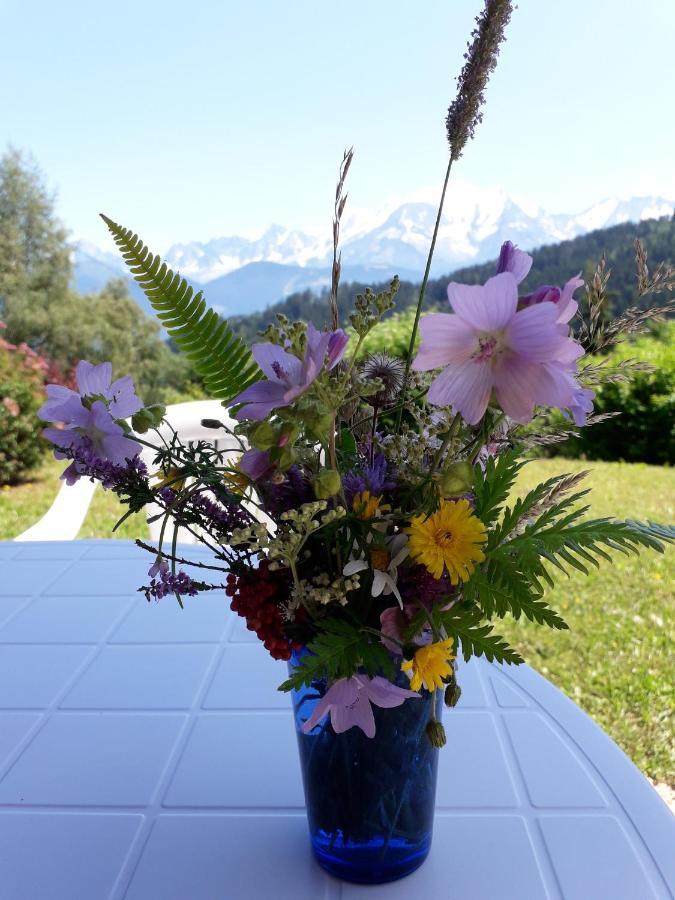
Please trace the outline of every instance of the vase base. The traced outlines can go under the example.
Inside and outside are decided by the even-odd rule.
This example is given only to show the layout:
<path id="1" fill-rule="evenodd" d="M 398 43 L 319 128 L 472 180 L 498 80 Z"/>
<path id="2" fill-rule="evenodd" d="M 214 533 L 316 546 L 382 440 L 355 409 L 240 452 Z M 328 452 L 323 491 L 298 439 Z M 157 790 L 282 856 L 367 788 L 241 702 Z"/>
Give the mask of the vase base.
<path id="1" fill-rule="evenodd" d="M 342 880 L 363 884 L 378 884 L 396 881 L 410 874 L 423 864 L 429 853 L 431 843 L 430 839 L 412 847 L 410 843 L 391 841 L 384 851 L 381 843 L 373 846 L 341 847 L 331 847 L 328 843 L 316 839 L 312 841 L 312 847 L 315 858 L 321 867 L 333 876 Z"/>

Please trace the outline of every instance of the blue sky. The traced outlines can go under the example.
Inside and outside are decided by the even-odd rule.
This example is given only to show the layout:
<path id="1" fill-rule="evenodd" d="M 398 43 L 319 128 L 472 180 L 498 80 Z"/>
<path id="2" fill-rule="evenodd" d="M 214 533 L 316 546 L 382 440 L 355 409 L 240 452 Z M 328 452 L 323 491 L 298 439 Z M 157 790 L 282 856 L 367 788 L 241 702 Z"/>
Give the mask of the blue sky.
<path id="1" fill-rule="evenodd" d="M 73 233 L 106 245 L 99 209 L 135 229 L 159 251 L 172 242 L 254 232 L 274 222 L 302 229 L 329 223 L 336 170 L 344 147 L 354 144 L 356 155 L 349 183 L 350 203 L 367 210 L 440 184 L 448 155 L 443 123 L 469 31 L 483 0 L 285 0 L 191 0 L 99 0 L 6 0 L 0 2 L 3 42 L 0 65 L 0 148 L 10 142 L 33 153 L 58 197 L 58 211 Z M 556 212 L 576 212 L 609 195 L 654 192 L 675 196 L 675 121 L 670 110 L 675 74 L 675 2 L 668 0 L 519 0 L 488 94 L 485 120 L 457 168 L 456 177 L 473 184 L 497 188 Z"/>

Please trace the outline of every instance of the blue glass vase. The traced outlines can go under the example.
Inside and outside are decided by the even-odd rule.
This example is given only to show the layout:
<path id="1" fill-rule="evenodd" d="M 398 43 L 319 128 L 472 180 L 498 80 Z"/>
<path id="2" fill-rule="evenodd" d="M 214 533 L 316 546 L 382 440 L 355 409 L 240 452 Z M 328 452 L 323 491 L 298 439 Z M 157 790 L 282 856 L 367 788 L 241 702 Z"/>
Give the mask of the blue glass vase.
<path id="1" fill-rule="evenodd" d="M 398 880 L 418 868 L 428 855 L 431 847 L 439 750 L 433 747 L 424 731 L 432 715 L 440 722 L 443 706 L 443 692 L 422 692 L 421 699 L 406 700 L 400 707 L 385 709 L 373 706 L 376 729 L 375 738 L 369 738 L 356 726 L 340 734 L 334 732 L 328 716 L 306 735 L 302 728 L 326 690 L 326 681 L 319 681 L 293 692 L 293 703 L 311 842 L 314 855 L 321 866 L 334 876 L 349 881 L 371 884 Z M 399 669 L 396 684 L 409 688 L 409 681 Z M 296 654 L 289 663 L 289 671 L 293 671 L 298 659 Z"/>

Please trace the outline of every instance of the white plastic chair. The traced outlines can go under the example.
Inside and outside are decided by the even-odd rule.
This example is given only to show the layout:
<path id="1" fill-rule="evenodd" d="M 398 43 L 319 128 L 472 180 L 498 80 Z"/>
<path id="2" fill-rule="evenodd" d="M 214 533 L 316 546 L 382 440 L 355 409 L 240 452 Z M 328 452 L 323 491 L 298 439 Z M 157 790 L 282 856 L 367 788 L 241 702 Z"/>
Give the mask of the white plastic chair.
<path id="1" fill-rule="evenodd" d="M 97 484 L 83 477 L 73 487 L 63 484 L 50 508 L 39 521 L 15 538 L 16 541 L 66 541 L 75 539 L 85 521 Z M 210 441 L 222 451 L 241 447 L 232 436 L 223 432 L 205 428 L 201 424 L 202 419 L 216 419 L 233 428 L 236 423 L 218 401 L 207 400 L 189 402 L 168 406 L 165 417 L 184 443 L 200 440 Z M 179 529 L 178 539 L 183 543 L 194 543 L 197 539 L 185 529 Z M 150 524 L 150 536 L 153 541 L 158 540 L 161 521 Z M 145 448 L 141 456 L 151 472 L 153 452 Z M 153 505 L 147 509 L 149 518 L 160 509 Z M 167 438 L 172 432 L 164 424 L 160 430 Z"/>

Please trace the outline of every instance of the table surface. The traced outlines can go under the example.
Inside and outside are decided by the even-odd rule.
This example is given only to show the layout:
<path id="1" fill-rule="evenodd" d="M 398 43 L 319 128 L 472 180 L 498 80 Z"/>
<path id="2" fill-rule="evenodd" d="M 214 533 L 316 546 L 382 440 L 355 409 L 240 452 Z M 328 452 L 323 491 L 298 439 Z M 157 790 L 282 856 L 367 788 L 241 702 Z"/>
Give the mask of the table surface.
<path id="1" fill-rule="evenodd" d="M 434 845 L 426 865 L 403 881 L 375 888 L 341 883 L 325 875 L 311 859 L 289 697 L 276 692 L 286 667 L 272 660 L 228 607 L 222 593 L 187 599 L 183 612 L 171 597 L 151 605 L 135 590 L 144 580 L 150 557 L 126 541 L 0 544 L 0 900 L 200 900 L 364 900 L 432 897 L 436 900 L 540 900 L 643 900 L 672 897 L 675 885 L 675 817 L 618 747 L 574 704 L 529 667 L 503 667 L 476 660 L 460 667 L 461 703 L 444 715 L 448 744 L 441 753 Z"/>

